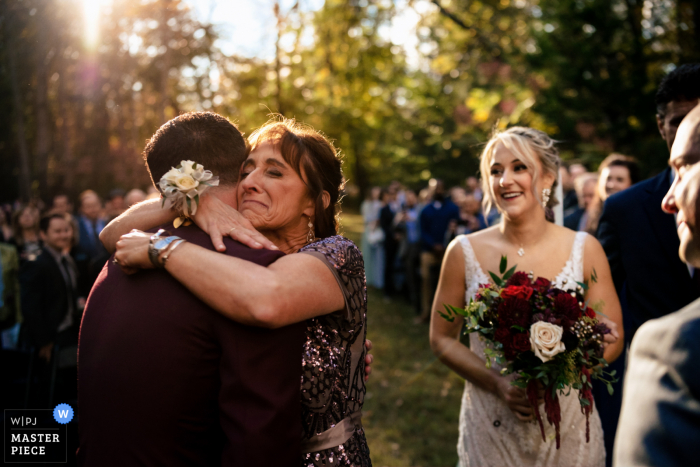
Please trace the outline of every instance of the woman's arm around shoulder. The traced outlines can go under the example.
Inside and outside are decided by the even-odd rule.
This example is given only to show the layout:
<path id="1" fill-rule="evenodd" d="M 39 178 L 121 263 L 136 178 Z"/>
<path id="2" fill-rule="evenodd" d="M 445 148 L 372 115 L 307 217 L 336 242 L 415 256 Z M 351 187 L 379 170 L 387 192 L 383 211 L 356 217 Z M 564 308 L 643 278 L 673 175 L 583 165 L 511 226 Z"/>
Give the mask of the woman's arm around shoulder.
<path id="1" fill-rule="evenodd" d="M 112 254 L 116 249 L 116 244 L 120 237 L 136 229 L 145 231 L 174 220 L 177 215 L 175 211 L 171 209 L 164 209 L 161 207 L 162 201 L 159 199 L 153 199 L 144 201 L 133 206 L 110 222 L 102 231 L 99 235 L 100 240 L 108 251 Z"/>
<path id="2" fill-rule="evenodd" d="M 344 309 L 345 305 L 344 295 L 334 275 L 326 264 L 315 255 L 294 253 L 284 256 L 267 267 L 262 266 L 234 257 L 212 251 L 186 242 L 173 252 L 166 265 L 168 272 L 208 305 L 234 321 L 255 326 L 275 328 Z"/>
<path id="3" fill-rule="evenodd" d="M 618 358 L 624 347 L 624 334 L 621 307 L 612 278 L 609 264 L 605 253 L 600 243 L 595 237 L 587 235 L 584 247 L 584 278 L 588 283 L 588 289 L 586 293 L 586 299 L 591 307 L 601 304 L 605 318 L 599 315 L 598 318 L 605 322 L 611 329 L 611 334 L 606 336 L 607 347 L 604 354 L 607 361 L 611 362 Z"/>

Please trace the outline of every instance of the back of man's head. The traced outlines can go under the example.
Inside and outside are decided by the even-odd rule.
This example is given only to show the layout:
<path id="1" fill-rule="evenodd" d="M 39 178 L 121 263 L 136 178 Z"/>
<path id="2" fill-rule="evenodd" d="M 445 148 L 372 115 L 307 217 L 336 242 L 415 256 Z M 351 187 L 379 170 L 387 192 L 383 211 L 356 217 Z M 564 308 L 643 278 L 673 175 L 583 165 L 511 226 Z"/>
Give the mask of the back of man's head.
<path id="1" fill-rule="evenodd" d="M 226 118 L 212 112 L 190 112 L 179 116 L 169 121 L 160 127 L 149 141 L 144 150 L 143 156 L 153 183 L 157 188 L 161 176 L 184 160 L 193 160 L 220 178 L 220 185 L 233 185 L 237 182 L 240 168 L 246 157 L 246 146 L 244 138 L 238 128 Z"/>
<path id="2" fill-rule="evenodd" d="M 669 103 L 673 101 L 693 101 L 700 98 L 700 63 L 692 63 L 679 66 L 663 78 L 657 91 L 656 100 L 657 113 L 662 116 L 666 114 L 666 108 Z"/>

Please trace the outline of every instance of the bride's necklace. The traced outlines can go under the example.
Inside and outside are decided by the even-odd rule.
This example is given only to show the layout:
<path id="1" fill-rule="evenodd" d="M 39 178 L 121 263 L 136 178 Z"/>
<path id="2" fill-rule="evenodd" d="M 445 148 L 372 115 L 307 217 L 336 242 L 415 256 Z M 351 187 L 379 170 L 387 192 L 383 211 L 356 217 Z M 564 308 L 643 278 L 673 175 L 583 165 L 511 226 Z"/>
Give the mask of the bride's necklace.
<path id="1" fill-rule="evenodd" d="M 520 247 L 517 251 L 517 253 L 519 257 L 523 257 L 525 254 L 524 244 L 520 243 Z M 537 245 L 540 242 L 537 242 L 533 244 L 528 246 L 528 248 L 531 248 Z"/>

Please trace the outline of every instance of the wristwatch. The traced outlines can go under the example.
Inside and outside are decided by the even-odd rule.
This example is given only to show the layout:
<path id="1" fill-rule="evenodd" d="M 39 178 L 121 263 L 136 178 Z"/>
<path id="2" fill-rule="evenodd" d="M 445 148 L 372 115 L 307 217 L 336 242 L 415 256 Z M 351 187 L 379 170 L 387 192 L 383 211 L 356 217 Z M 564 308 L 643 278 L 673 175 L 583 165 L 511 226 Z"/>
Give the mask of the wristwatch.
<path id="1" fill-rule="evenodd" d="M 158 260 L 161 253 L 174 241 L 181 238 L 177 236 L 171 236 L 163 237 L 162 235 L 166 231 L 162 229 L 150 238 L 149 251 L 148 249 L 149 258 L 153 265 L 157 268 L 164 267 Z"/>

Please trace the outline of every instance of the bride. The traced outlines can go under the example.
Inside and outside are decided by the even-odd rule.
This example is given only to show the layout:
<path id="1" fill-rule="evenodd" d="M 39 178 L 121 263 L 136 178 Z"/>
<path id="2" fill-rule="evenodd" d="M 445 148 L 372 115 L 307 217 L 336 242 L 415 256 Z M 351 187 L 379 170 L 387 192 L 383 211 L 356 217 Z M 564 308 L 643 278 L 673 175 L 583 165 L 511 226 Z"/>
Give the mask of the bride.
<path id="1" fill-rule="evenodd" d="M 514 127 L 492 136 L 481 156 L 480 168 L 483 176 L 484 212 L 488 212 L 494 203 L 503 217 L 500 224 L 470 235 L 456 237 L 447 249 L 434 302 L 430 331 L 431 347 L 440 360 L 466 380 L 461 409 L 458 451 L 461 467 L 486 466 L 604 466 L 605 460 L 602 428 L 597 410 L 590 417 L 590 443 L 586 443 L 586 422 L 575 390 L 561 399 L 561 449 L 557 450 L 552 427 L 545 423 L 547 442 L 543 440 L 525 391 L 510 385 L 513 375 L 502 377 L 498 364 L 487 370 L 484 358 L 485 342 L 474 333 L 470 334 L 469 346 L 462 344 L 459 338 L 463 323 L 456 319 L 452 324 L 438 315 L 444 304 L 462 307 L 474 296 L 480 284 L 489 282 L 488 271 L 498 271 L 501 255 L 506 255 L 510 264 L 517 264 L 517 271 L 533 272 L 536 277 L 552 278 L 557 287 L 567 289 L 576 282 L 589 281 L 585 299 L 592 303 L 603 302 L 606 322 L 612 331 L 606 338 L 605 358 L 610 363 L 621 353 L 623 344 L 621 311 L 604 251 L 596 239 L 583 232 L 577 233 L 548 221 L 546 212 L 558 202 L 553 195 L 560 161 L 553 140 L 544 133 L 530 128 Z M 597 274 L 597 281 L 587 280 Z"/>

